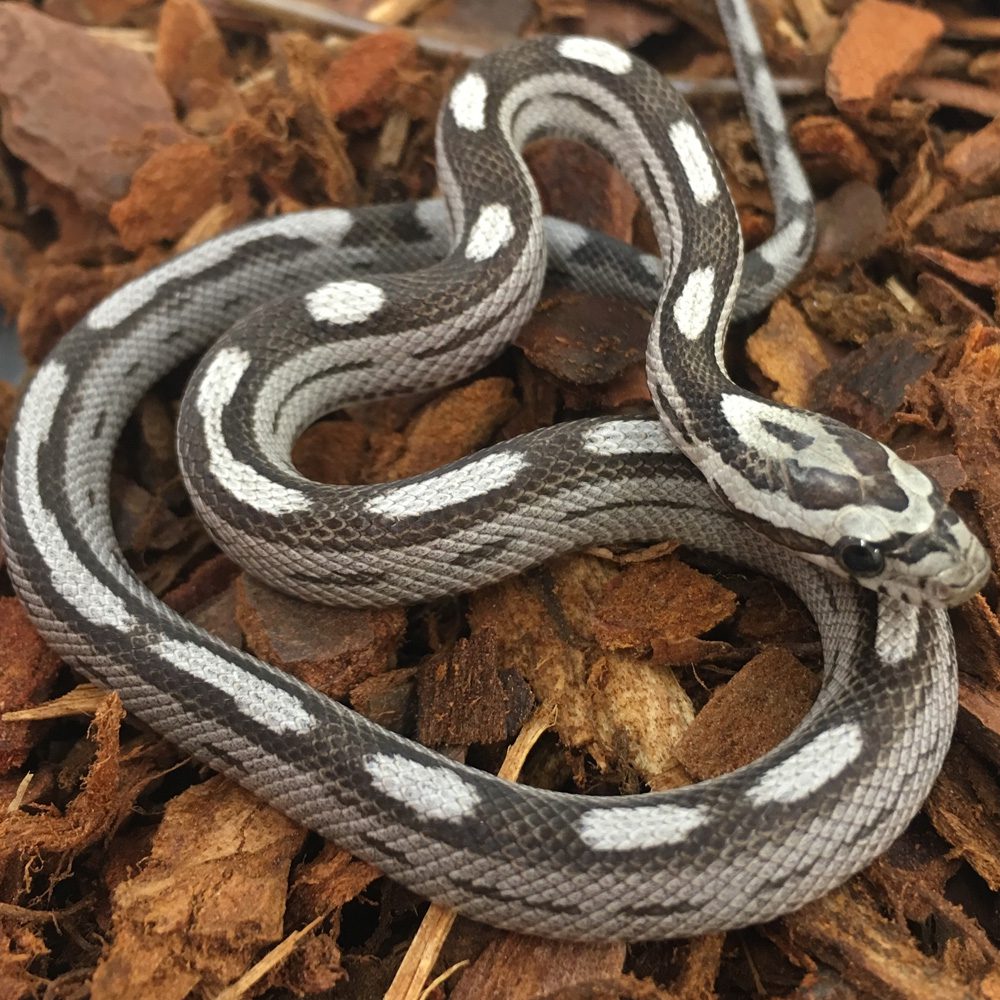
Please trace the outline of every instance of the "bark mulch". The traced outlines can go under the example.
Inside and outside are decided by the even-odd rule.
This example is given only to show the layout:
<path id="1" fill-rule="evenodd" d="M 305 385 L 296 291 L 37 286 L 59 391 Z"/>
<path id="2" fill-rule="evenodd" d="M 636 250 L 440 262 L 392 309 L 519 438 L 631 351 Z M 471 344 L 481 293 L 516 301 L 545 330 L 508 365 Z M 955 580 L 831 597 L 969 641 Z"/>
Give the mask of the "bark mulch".
<path id="1" fill-rule="evenodd" d="M 0 791 L 0 998 L 344 997 L 565 998 L 868 998 L 910 1000 L 1000 999 L 1000 628 L 997 583 L 953 614 L 962 680 L 957 740 L 926 808 L 888 853 L 845 886 L 794 915 L 762 927 L 677 943 L 570 945 L 511 935 L 444 914 L 175 751 L 124 713 L 116 696 L 83 684 L 43 646 L 5 579 L 0 590 Z M 773 211 L 712 5 L 699 0 L 329 1 L 296 20 L 281 0 L 44 0 L 44 12 L 24 3 L 0 3 L 0 308 L 15 320 L 29 368 L 103 296 L 166 258 L 248 220 L 299 209 L 432 195 L 434 114 L 468 54 L 538 30 L 577 30 L 611 37 L 683 80 L 725 166 L 749 246 L 768 237 Z M 812 620 L 782 587 L 664 542 L 628 552 L 580 552 L 478 593 L 407 609 L 360 611 L 307 606 L 246 577 L 213 547 L 193 517 L 174 463 L 172 430 L 182 378 L 167 378 L 141 403 L 118 450 L 112 489 L 116 524 L 126 556 L 147 585 L 182 613 L 384 724 L 462 760 L 537 784 L 598 794 L 671 788 L 733 769 L 765 752 L 794 728 L 818 690 L 819 648 Z M 829 412 L 884 440 L 936 477 L 994 552 L 1000 551 L 1000 22 L 983 2 L 756 0 L 755 9 L 819 206 L 819 251 L 803 277 L 765 316 L 734 331 L 728 359 L 738 381 L 776 399 Z M 298 467 L 320 481 L 352 483 L 400 479 L 560 418 L 649 405 L 641 361 L 647 318 L 634 306 L 551 289 L 514 347 L 484 373 L 432 396 L 346 410 L 313 426 L 295 447 Z M 630 187 L 596 154 L 572 144 L 543 140 L 528 151 L 547 208 L 652 250 L 649 222 Z M 6 433 L 21 386 L 0 383 L 0 433 Z M 380 33 L 352 35 L 367 13 Z"/>

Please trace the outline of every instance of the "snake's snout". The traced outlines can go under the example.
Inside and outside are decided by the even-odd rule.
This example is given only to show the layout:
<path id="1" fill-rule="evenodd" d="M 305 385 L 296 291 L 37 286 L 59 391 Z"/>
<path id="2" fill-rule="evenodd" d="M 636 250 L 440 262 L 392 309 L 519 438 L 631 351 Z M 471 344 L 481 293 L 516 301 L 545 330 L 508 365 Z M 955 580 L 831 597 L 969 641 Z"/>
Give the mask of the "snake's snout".
<path id="1" fill-rule="evenodd" d="M 906 603 L 939 607 L 952 607 L 964 603 L 981 590 L 989 578 L 992 568 L 991 558 L 985 547 L 953 510 L 947 506 L 935 486 L 929 497 L 929 522 L 922 530 L 911 533 L 893 533 L 888 524 L 870 521 L 869 542 L 862 537 L 842 537 L 836 548 L 837 562 L 832 568 L 840 575 L 850 577 L 861 586 Z M 839 529 L 851 521 L 849 515 L 838 522 Z"/>
<path id="2" fill-rule="evenodd" d="M 941 607 L 957 606 L 972 598 L 986 584 L 992 568 L 990 556 L 981 542 L 949 508 L 942 507 L 942 512 L 929 530 L 912 537 L 896 553 L 894 578 L 878 588 L 891 596 L 901 597 L 909 602 Z"/>
<path id="3" fill-rule="evenodd" d="M 964 603 L 981 590 L 988 580 L 992 568 L 990 556 L 984 546 L 972 533 L 965 529 L 968 537 L 963 548 L 963 558 L 948 569 L 927 581 L 926 594 L 928 603 L 951 607 Z"/>

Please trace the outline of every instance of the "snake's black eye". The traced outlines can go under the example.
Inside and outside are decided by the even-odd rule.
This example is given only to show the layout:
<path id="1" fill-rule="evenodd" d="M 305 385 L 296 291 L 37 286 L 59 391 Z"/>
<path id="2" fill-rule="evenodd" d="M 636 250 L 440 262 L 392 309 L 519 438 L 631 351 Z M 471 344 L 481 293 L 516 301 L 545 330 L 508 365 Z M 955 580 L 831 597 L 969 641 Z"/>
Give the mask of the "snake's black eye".
<path id="1" fill-rule="evenodd" d="M 876 576 L 882 572 L 885 566 L 885 558 L 881 550 L 878 546 L 866 541 L 858 539 L 849 539 L 841 542 L 837 551 L 837 558 L 842 567 L 849 573 L 854 576 L 863 578 Z"/>

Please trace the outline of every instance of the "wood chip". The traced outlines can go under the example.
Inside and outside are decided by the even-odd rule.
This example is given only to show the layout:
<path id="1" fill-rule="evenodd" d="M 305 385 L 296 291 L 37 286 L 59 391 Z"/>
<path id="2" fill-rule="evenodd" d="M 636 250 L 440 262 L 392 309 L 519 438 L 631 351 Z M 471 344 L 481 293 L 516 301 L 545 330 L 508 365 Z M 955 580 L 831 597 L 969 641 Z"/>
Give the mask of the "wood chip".
<path id="1" fill-rule="evenodd" d="M 876 437 L 886 437 L 893 428 L 897 413 L 904 408 L 910 387 L 933 369 L 940 357 L 941 347 L 933 348 L 914 339 L 909 340 L 901 333 L 878 335 L 859 349 L 843 357 L 818 377 L 811 398 L 812 405 L 841 419 Z"/>
<path id="2" fill-rule="evenodd" d="M 483 997 L 542 997 L 572 989 L 576 995 L 601 1000 L 609 1000 L 620 995 L 617 989 L 602 988 L 606 980 L 619 974 L 625 959 L 625 946 L 619 943 L 591 944 L 546 941 L 507 933 L 495 939 L 465 972 L 451 996 L 453 1000 L 476 1000 Z"/>
<path id="3" fill-rule="evenodd" d="M 48 648 L 29 620 L 24 606 L 15 597 L 0 598 L 0 646 L 7 651 L 0 674 L 0 715 L 36 704 L 46 698 L 55 680 L 59 666 L 59 660 Z M 39 734 L 36 728 L 30 727 L 28 723 L 0 720 L 0 773 L 6 773 L 22 765 Z"/>
<path id="4" fill-rule="evenodd" d="M 565 381 L 578 385 L 593 385 L 611 382 L 643 358 L 651 319 L 638 307 L 579 292 L 563 292 L 547 298 L 523 327 L 515 343 L 534 365 Z"/>
<path id="5" fill-rule="evenodd" d="M 514 719 L 510 719 L 511 705 L 501 675 L 503 659 L 500 643 L 490 631 L 482 630 L 468 640 L 459 640 L 450 652 L 426 660 L 420 671 L 418 729 L 418 739 L 425 745 L 435 747 L 499 743 L 516 733 L 533 707 L 529 701 Z"/>
<path id="6" fill-rule="evenodd" d="M 851 9 L 844 32 L 834 48 L 827 69 L 827 92 L 839 109 L 850 114 L 864 114 L 879 104 L 884 104 L 893 93 L 900 79 L 916 69 L 927 50 L 943 33 L 944 25 L 937 15 L 905 4 L 880 0 L 862 0 Z"/>
<path id="7" fill-rule="evenodd" d="M 185 128 L 202 136 L 221 133 L 230 122 L 244 113 L 244 107 L 232 77 L 233 69 L 222 35 L 205 6 L 198 0 L 165 0 L 158 24 L 155 70 L 172 96 L 183 107 Z"/>
<path id="8" fill-rule="evenodd" d="M 592 622 L 594 638 L 606 649 L 652 650 L 654 662 L 666 665 L 682 665 L 699 662 L 727 648 L 724 643 L 706 642 L 697 638 L 731 617 L 736 608 L 736 596 L 710 578 L 692 569 L 675 557 L 655 562 L 639 563 L 629 566 L 607 584 L 594 608 Z"/>
<path id="9" fill-rule="evenodd" d="M 1000 329 L 973 324 L 966 338 L 961 359 L 954 371 L 940 382 L 941 399 L 953 430 L 957 452 L 968 475 L 970 486 L 975 491 L 977 507 L 990 544 L 995 552 L 1000 544 L 1000 443 L 997 438 L 996 429 L 1000 420 L 1000 404 L 996 391 L 997 380 L 1000 375 Z"/>
<path id="10" fill-rule="evenodd" d="M 979 130 L 965 137 L 950 149 L 944 158 L 943 165 L 950 177 L 959 185 L 975 192 L 1000 177 L 1000 117 Z"/>
<path id="11" fill-rule="evenodd" d="M 119 885 L 113 897 L 112 918 L 115 938 L 96 968 L 91 987 L 94 1000 L 153 995 L 168 1000 L 182 1000 L 195 992 L 216 992 L 242 972 L 259 947 L 276 941 L 282 936 L 289 870 L 306 834 L 302 829 L 223 778 L 215 778 L 173 798 L 154 836 L 151 855 L 140 872 Z"/>
<path id="12" fill-rule="evenodd" d="M 717 689 L 677 744 L 676 751 L 679 760 L 694 779 L 703 780 L 729 772 L 756 760 L 790 735 L 812 705 L 820 686 L 819 678 L 784 649 L 771 648 L 752 659 L 725 685 Z"/>
<path id="13" fill-rule="evenodd" d="M 200 141 L 183 141 L 164 148 L 153 155 L 140 166 L 133 176 L 127 196 L 112 206 L 108 216 L 119 234 L 123 246 L 132 250 L 139 250 L 149 243 L 177 239 L 209 209 L 222 201 L 225 166 L 208 143 Z M 171 205 L 171 213 L 163 213 L 161 206 L 166 203 Z"/>
<path id="14" fill-rule="evenodd" d="M 818 203 L 816 215 L 818 235 L 813 265 L 818 269 L 834 272 L 873 255 L 882 246 L 887 231 L 888 219 L 880 193 L 869 184 L 858 181 L 842 184 L 830 197 Z"/>
<path id="15" fill-rule="evenodd" d="M 633 234 L 633 227 L 639 203 L 637 197 L 622 175 L 597 151 L 581 144 L 558 139 L 543 139 L 533 144 L 525 151 L 525 158 L 538 184 L 544 212 L 597 229 L 620 240 L 629 241 Z"/>
<path id="16" fill-rule="evenodd" d="M 991 1000 L 1000 1000 L 1000 975 L 996 970 L 996 952 L 987 946 L 990 953 L 965 969 L 949 959 L 948 949 L 941 960 L 920 949 L 903 922 L 886 919 L 861 885 L 856 881 L 807 906 L 787 922 L 787 931 L 780 936 L 792 956 L 814 955 L 836 971 L 840 991 L 849 990 L 848 995 L 877 996 L 893 1000 L 968 1000 L 973 996 Z"/>
<path id="17" fill-rule="evenodd" d="M 248 648 L 257 655 L 285 669 L 310 685 L 334 698 L 342 697 L 352 686 L 392 665 L 392 659 L 405 627 L 405 612 L 399 608 L 374 610 L 334 608 L 311 603 L 277 592 L 245 574 L 237 580 L 236 615 L 245 635 Z"/>
<path id="18" fill-rule="evenodd" d="M 588 751 L 602 769 L 623 765 L 634 770 L 654 787 L 668 787 L 679 780 L 671 746 L 693 717 L 691 702 L 671 672 L 656 667 L 643 656 L 624 650 L 606 650 L 597 643 L 594 634 L 596 608 L 606 585 L 617 572 L 607 564 L 588 557 L 575 557 L 550 563 L 544 579 L 534 586 L 516 579 L 482 591 L 471 597 L 470 618 L 474 632 L 488 628 L 497 638 L 506 665 L 524 674 L 542 708 L 558 705 L 557 730 L 564 746 Z M 518 620 L 519 630 L 513 634 L 508 622 Z"/>
<path id="19" fill-rule="evenodd" d="M 146 58 L 123 48 L 93 40 L 83 29 L 42 15 L 25 4 L 7 4 L 0 8 L 0 105 L 3 111 L 0 135 L 7 148 L 53 182 L 72 191 L 82 205 L 101 211 L 125 194 L 133 172 L 155 146 L 181 139 L 169 98 Z M 116 80 L 115 87 L 106 85 L 109 78 Z"/>
<path id="20" fill-rule="evenodd" d="M 967 751 L 954 747 L 930 795 L 927 805 L 928 814 L 938 831 L 968 862 L 994 891 L 1000 890 L 1000 792 L 993 771 L 985 767 Z"/>
<path id="21" fill-rule="evenodd" d="M 874 185 L 878 179 L 879 165 L 858 132 L 842 119 L 831 116 L 810 115 L 799 119 L 792 128 L 792 134 L 796 147 L 811 179 L 819 184 L 840 183 L 854 180 Z"/>
<path id="22" fill-rule="evenodd" d="M 811 396 L 813 381 L 839 354 L 834 347 L 816 336 L 801 313 L 785 299 L 780 299 L 772 306 L 768 320 L 747 339 L 747 354 L 768 380 L 776 386 L 773 394 L 775 399 L 792 406 L 806 406 Z"/>
<path id="23" fill-rule="evenodd" d="M 416 475 L 440 467 L 490 443 L 498 428 L 513 415 L 516 406 L 511 382 L 503 378 L 481 378 L 466 386 L 448 391 L 419 412 L 402 433 L 385 435 L 376 444 L 376 454 L 365 474 L 368 481 L 392 481 Z"/>

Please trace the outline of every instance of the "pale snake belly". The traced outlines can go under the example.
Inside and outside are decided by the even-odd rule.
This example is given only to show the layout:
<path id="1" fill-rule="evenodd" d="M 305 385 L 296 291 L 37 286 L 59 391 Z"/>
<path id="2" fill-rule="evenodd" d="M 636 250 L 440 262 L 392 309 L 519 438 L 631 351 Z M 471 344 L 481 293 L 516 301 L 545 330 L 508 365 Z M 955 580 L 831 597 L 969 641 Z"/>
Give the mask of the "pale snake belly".
<path id="1" fill-rule="evenodd" d="M 575 939 L 683 936 L 764 921 L 816 898 L 865 865 L 899 834 L 923 801 L 941 765 L 955 721 L 956 685 L 952 637 L 944 610 L 978 590 L 990 570 L 986 553 L 925 476 L 877 443 L 823 416 L 766 403 L 728 380 L 720 356 L 730 316 L 757 312 L 794 276 L 812 247 L 812 200 L 787 134 L 759 41 L 742 0 L 721 0 L 720 7 L 776 202 L 776 234 L 744 262 L 737 219 L 722 174 L 692 113 L 660 76 L 620 49 L 590 38 L 532 40 L 477 63 L 458 81 L 440 116 L 438 169 L 447 210 L 438 202 L 304 213 L 260 222 L 210 241 L 124 287 L 98 306 L 54 349 L 29 386 L 9 440 L 3 480 L 3 528 L 12 580 L 42 635 L 70 664 L 120 693 L 127 708 L 179 746 L 421 894 L 500 927 Z M 799 593 L 820 627 L 825 663 L 823 691 L 797 731 L 770 754 L 733 774 L 667 793 L 603 799 L 526 788 L 462 766 L 384 729 L 180 618 L 149 593 L 128 569 L 112 532 L 108 492 L 112 452 L 131 409 L 159 376 L 211 345 L 188 388 L 178 424 L 180 463 L 196 507 L 215 540 L 252 573 L 293 594 L 334 603 L 388 605 L 478 587 L 580 546 L 671 536 L 771 574 Z M 591 290 L 636 298 L 655 312 L 646 360 L 658 420 L 599 416 L 509 440 L 433 473 L 385 486 L 331 487 L 305 481 L 291 465 L 290 446 L 306 425 L 345 403 L 428 389 L 472 374 L 508 345 L 539 296 L 547 256 L 550 273 Z M 540 134 L 566 134 L 596 143 L 616 161 L 649 211 L 667 267 L 603 236 L 540 216 L 538 197 L 517 150 Z"/>

